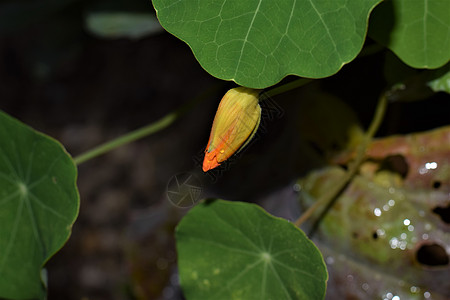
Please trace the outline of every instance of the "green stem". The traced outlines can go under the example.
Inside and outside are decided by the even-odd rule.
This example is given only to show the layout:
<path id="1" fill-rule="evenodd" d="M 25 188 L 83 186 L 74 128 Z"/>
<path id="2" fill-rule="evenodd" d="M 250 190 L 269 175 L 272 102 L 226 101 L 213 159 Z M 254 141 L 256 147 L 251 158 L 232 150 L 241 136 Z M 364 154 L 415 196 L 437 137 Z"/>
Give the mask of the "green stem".
<path id="1" fill-rule="evenodd" d="M 76 165 L 78 165 L 91 159 L 97 157 L 117 148 L 160 131 L 166 128 L 173 123 L 180 117 L 185 114 L 198 104 L 206 99 L 216 92 L 221 85 L 215 85 L 204 93 L 203 93 L 189 102 L 155 122 L 128 133 L 124 135 L 102 144 L 77 156 L 73 159 Z"/>
<path id="2" fill-rule="evenodd" d="M 128 133 L 124 135 L 110 141 L 102 144 L 73 158 L 76 165 L 78 165 L 86 161 L 104 154 L 121 146 L 130 143 L 146 136 L 150 135 L 163 129 L 167 127 L 175 121 L 179 116 L 178 111 L 170 113 L 161 119 L 153 123 Z"/>
<path id="3" fill-rule="evenodd" d="M 387 105 L 387 98 L 385 92 L 379 99 L 374 117 L 366 133 L 365 138 L 358 150 L 356 158 L 349 166 L 349 168 L 345 175 L 329 190 L 301 215 L 294 223 L 298 227 L 302 224 L 321 206 L 328 206 L 343 190 L 347 185 L 351 179 L 356 173 L 364 159 L 365 158 L 366 150 L 373 137 L 381 124 L 384 116 Z"/>
<path id="4" fill-rule="evenodd" d="M 215 86 L 199 96 L 195 98 L 190 102 L 182 106 L 174 112 L 170 113 L 159 120 L 153 123 L 128 133 L 124 135 L 102 144 L 73 158 L 76 165 L 80 165 L 82 163 L 111 151 L 119 147 L 130 143 L 160 131 L 166 128 L 176 121 L 180 117 L 192 109 L 194 106 L 203 101 L 215 92 L 216 92 L 221 85 L 217 85 Z M 311 81 L 311 79 L 300 78 L 291 82 L 272 89 L 266 92 L 268 96 L 274 96 L 301 86 Z"/>
<path id="5" fill-rule="evenodd" d="M 265 92 L 269 97 L 272 97 L 286 92 L 302 86 L 312 81 L 312 79 L 304 78 L 300 78 L 285 84 L 278 87 L 273 88 Z"/>

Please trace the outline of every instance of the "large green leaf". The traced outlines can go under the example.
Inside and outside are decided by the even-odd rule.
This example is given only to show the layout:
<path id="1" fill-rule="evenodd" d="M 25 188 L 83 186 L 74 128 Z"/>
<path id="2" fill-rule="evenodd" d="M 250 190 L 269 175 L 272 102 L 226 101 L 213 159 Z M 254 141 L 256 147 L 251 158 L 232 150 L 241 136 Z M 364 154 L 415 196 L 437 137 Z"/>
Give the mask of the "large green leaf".
<path id="1" fill-rule="evenodd" d="M 321 254 L 304 233 L 286 220 L 269 215 L 257 205 L 240 202 L 231 202 L 220 200 L 215 200 L 202 203 L 193 208 L 182 220 L 177 228 L 176 234 L 180 282 L 187 299 L 324 299 L 327 273 Z"/>
<path id="2" fill-rule="evenodd" d="M 447 0 L 415 0 L 411 1 L 399 0 L 387 0 L 374 10 L 371 20 L 370 36 L 379 42 L 390 48 L 402 61 L 411 66 L 417 68 L 437 68 L 446 64 L 450 59 L 450 2 Z"/>
<path id="3" fill-rule="evenodd" d="M 280 1 L 246 0 L 201 0 L 197 1 L 163 0 L 152 0 L 161 24 L 168 31 L 187 43 L 192 49 L 198 61 L 212 75 L 225 80 L 232 80 L 241 85 L 256 88 L 264 88 L 275 84 L 285 76 L 290 74 L 314 78 L 324 77 L 334 74 L 345 64 L 353 60 L 361 49 L 366 35 L 367 21 L 370 11 L 380 0 L 349 1 L 345 0 L 302 0 Z"/>
<path id="4" fill-rule="evenodd" d="M 41 269 L 44 264 L 54 253 L 58 251 L 67 240 L 79 210 L 79 197 L 76 185 L 77 170 L 72 160 L 61 145 L 55 140 L 35 131 L 4 113 L 0 111 L 0 279 L 0 298 L 17 299 L 43 299 L 45 295 L 45 289 L 41 279 Z"/>

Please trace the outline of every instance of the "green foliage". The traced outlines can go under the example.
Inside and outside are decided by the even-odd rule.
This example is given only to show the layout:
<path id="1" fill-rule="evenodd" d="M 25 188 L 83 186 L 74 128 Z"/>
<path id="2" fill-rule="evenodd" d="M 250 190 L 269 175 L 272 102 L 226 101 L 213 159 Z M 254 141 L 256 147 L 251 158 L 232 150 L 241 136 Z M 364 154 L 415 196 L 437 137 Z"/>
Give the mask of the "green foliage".
<path id="1" fill-rule="evenodd" d="M 314 78 L 326 77 L 336 73 L 344 64 L 353 60 L 361 49 L 365 38 L 369 13 L 380 0 L 352 1 L 339 0 L 327 1 L 320 0 L 282 1 L 257 1 L 253 0 L 211 1 L 207 0 L 199 1 L 154 0 L 153 3 L 162 26 L 168 31 L 187 43 L 192 49 L 198 61 L 212 75 L 225 80 L 233 80 L 240 85 L 256 88 L 264 88 L 273 85 L 289 74 Z"/>
<path id="2" fill-rule="evenodd" d="M 428 84 L 431 89 L 436 92 L 442 91 L 448 93 L 450 93 L 450 64 L 443 68 L 444 72 L 440 72 L 437 77 L 430 81 Z"/>
<path id="3" fill-rule="evenodd" d="M 346 1 L 342 0 L 257 1 L 253 0 L 207 1 L 153 0 L 158 18 L 164 28 L 188 44 L 201 65 L 213 76 L 252 88 L 268 88 L 288 75 L 316 78 L 331 76 L 356 57 L 364 45 L 368 26 L 372 38 L 392 51 L 397 57 L 387 54 L 384 80 L 393 86 L 389 101 L 423 100 L 438 91 L 450 92 L 450 10 L 448 0 L 386 1 L 376 8 L 368 24 L 370 13 L 382 0 Z M 196 205 L 181 221 L 176 232 L 180 280 L 186 299 L 324 299 L 328 274 L 321 254 L 302 231 L 286 220 L 273 217 L 254 204 L 213 200 Z M 23 299 L 44 299 L 46 295 L 44 264 L 68 239 L 79 208 L 79 198 L 76 183 L 77 171 L 74 162 L 58 142 L 31 129 L 0 111 L 0 298 Z M 403 194 L 387 195 L 386 181 L 399 182 L 399 177 L 380 172 L 375 179 L 384 183 L 365 199 L 341 196 L 341 212 L 332 212 L 323 219 L 322 234 L 329 240 L 336 239 L 342 243 L 332 249 L 346 253 L 352 250 L 379 264 L 389 263 L 390 268 L 401 261 L 406 265 L 405 257 L 391 254 L 399 249 L 380 246 L 379 241 L 405 236 L 413 243 L 419 243 L 421 235 L 413 236 L 398 219 L 408 217 L 416 223 L 424 223 L 415 206 L 403 201 Z M 89 5 L 79 0 L 47 0 L 37 3 L 28 1 L 20 4 L 10 1 L 0 5 L 0 33 L 12 33 L 75 4 L 79 5 L 88 31 L 104 38 L 139 38 L 161 30 L 152 13 L 136 13 L 139 9 L 113 10 L 109 5 L 127 7 L 126 3 L 94 2 Z M 313 101 L 303 100 L 299 105 L 307 116 L 292 123 L 307 132 L 304 137 L 331 159 L 345 148 L 360 145 L 364 135 L 353 112 L 331 96 L 314 93 Z M 158 131 L 172 123 L 181 115 L 181 110 L 168 115 L 152 125 L 143 128 L 78 157 L 77 163 L 81 163 L 113 148 Z M 312 173 L 302 181 L 307 189 L 301 192 L 312 198 L 330 190 L 346 172 L 332 167 L 321 182 L 321 173 Z M 67 19 L 62 17 L 47 23 L 49 36 L 43 44 L 54 50 L 48 56 L 53 60 L 56 56 L 52 42 L 61 43 L 60 35 L 72 40 L 68 30 Z M 349 185 L 363 190 L 376 180 L 356 177 Z M 435 182 L 448 182 L 448 167 L 443 169 Z M 351 243 L 354 231 L 368 239 Z M 374 217 L 373 210 L 382 206 L 384 215 Z M 376 232 L 380 220 L 385 221 L 386 228 Z M 429 68 L 437 70 L 420 71 L 413 68 Z M 356 215 L 349 224 L 348 213 Z M 362 206 L 355 199 L 368 200 Z M 445 139 L 441 136 L 423 143 Z M 403 193 L 412 199 L 416 193 Z M 368 231 L 361 222 L 375 230 Z M 395 208 L 384 203 L 395 202 Z M 410 170 L 420 170 L 419 164 Z M 340 125 L 335 126 L 335 117 Z"/>
<path id="4" fill-rule="evenodd" d="M 247 203 L 212 200 L 200 204 L 193 208 L 178 225 L 176 232 L 178 259 L 181 285 L 187 299 L 323 299 L 325 294 L 327 271 L 321 254 L 304 233 L 287 220 L 271 216 L 257 205 Z"/>
<path id="5" fill-rule="evenodd" d="M 155 33 L 160 32 L 162 29 L 159 23 L 153 14 L 140 13 L 110 12 L 92 12 L 86 18 L 86 25 L 89 30 L 98 36 L 106 38 L 125 38 L 136 39 Z"/>
<path id="6" fill-rule="evenodd" d="M 450 58 L 450 9 L 448 0 L 416 0 L 412 1 L 394 0 L 385 1 L 374 10 L 370 25 L 371 25 L 370 36 L 393 51 L 401 60 L 410 66 L 416 68 L 437 68 L 442 66 L 448 62 Z"/>
<path id="7" fill-rule="evenodd" d="M 23 299 L 38 298 L 42 300 L 45 296 L 45 290 L 41 278 L 41 269 L 44 263 L 63 246 L 69 236 L 79 208 L 79 199 L 76 183 L 77 170 L 73 162 L 62 146 L 56 141 L 35 131 L 0 111 L 0 243 L 1 247 L 0 260 L 0 298 Z"/>

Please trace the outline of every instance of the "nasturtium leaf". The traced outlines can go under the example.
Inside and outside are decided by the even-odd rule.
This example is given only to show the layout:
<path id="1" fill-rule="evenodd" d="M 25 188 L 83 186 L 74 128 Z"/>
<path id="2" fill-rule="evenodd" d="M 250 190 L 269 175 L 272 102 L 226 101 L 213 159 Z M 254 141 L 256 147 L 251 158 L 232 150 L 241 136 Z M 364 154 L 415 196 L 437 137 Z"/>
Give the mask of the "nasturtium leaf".
<path id="1" fill-rule="evenodd" d="M 44 286 L 41 280 L 41 270 L 46 261 L 61 248 L 68 238 L 79 210 L 79 197 L 76 185 L 77 170 L 71 158 L 60 144 L 51 138 L 33 130 L 15 119 L 0 111 L 0 279 L 0 298 L 15 299 L 44 299 L 46 294 Z"/>
<path id="2" fill-rule="evenodd" d="M 323 259 L 319 251 L 304 233 L 287 220 L 271 216 L 258 206 L 253 204 L 220 200 L 212 200 L 201 203 L 195 207 L 185 216 L 177 227 L 176 235 L 180 281 L 186 299 L 323 299 L 325 294 L 327 273 Z"/>
<path id="3" fill-rule="evenodd" d="M 88 29 L 93 33 L 98 36 L 106 38 L 124 38 L 137 39 L 163 30 L 154 15 L 149 13 L 114 12 L 93 12 L 88 14 L 85 21 Z"/>
<path id="4" fill-rule="evenodd" d="M 438 77 L 428 82 L 428 86 L 434 91 L 437 92 L 442 91 L 450 94 L 450 65 L 448 65 L 446 69 L 447 69 L 447 72 L 442 74 Z"/>
<path id="5" fill-rule="evenodd" d="M 369 13 L 380 0 L 349 1 L 343 0 L 300 0 L 296 1 L 230 0 L 207 1 L 153 0 L 159 21 L 165 29 L 188 44 L 199 62 L 210 74 L 224 80 L 232 80 L 240 85 L 255 88 L 266 88 L 278 82 L 284 77 L 291 74 L 305 77 L 316 78 L 329 76 L 335 73 L 345 64 L 353 60 L 361 49 L 365 39 Z"/>
<path id="6" fill-rule="evenodd" d="M 437 68 L 446 64 L 450 59 L 450 2 L 447 0 L 415 0 L 411 1 L 399 0 L 387 0 L 376 8 L 371 16 L 369 35 L 376 40 L 390 49 L 403 61 L 410 66 L 416 68 Z"/>
<path id="7" fill-rule="evenodd" d="M 403 62 L 391 52 L 387 52 L 385 57 L 384 70 L 384 76 L 389 86 L 391 86 L 389 93 L 389 101 L 414 101 L 427 99 L 433 95 L 436 92 L 442 91 L 450 93 L 450 63 L 436 69 L 429 70 L 417 69 L 410 67 Z"/>

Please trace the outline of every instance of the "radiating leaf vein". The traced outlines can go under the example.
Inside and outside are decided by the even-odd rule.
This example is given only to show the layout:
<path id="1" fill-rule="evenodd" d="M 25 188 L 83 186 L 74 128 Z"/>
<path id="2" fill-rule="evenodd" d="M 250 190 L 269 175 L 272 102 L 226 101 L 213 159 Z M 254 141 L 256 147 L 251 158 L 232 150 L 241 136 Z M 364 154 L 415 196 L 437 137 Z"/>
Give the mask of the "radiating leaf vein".
<path id="1" fill-rule="evenodd" d="M 35 213 L 32 207 L 29 199 L 28 196 L 24 196 L 23 200 L 26 204 L 30 221 L 33 234 L 37 244 L 39 245 L 41 252 L 43 255 L 43 257 L 46 257 L 46 254 L 45 247 L 42 241 L 43 240 L 41 235 L 39 231 L 38 223 L 37 222 Z"/>
<path id="2" fill-rule="evenodd" d="M 273 259 L 274 263 L 275 263 L 280 266 L 285 268 L 293 272 L 295 272 L 303 274 L 317 281 L 321 281 L 317 278 L 312 274 L 308 272 L 306 272 L 302 270 L 290 267 L 291 266 L 286 265 L 275 259 Z"/>
<path id="3" fill-rule="evenodd" d="M 233 77 L 236 78 L 242 59 L 242 54 L 243 56 L 244 49 L 247 43 L 250 32 L 252 30 L 254 21 L 259 11 L 262 0 L 260 0 L 254 14 L 248 29 L 242 45 L 239 56 L 238 60 L 238 64 L 235 70 Z"/>
<path id="4" fill-rule="evenodd" d="M 69 222 L 70 221 L 68 218 L 44 203 L 37 197 L 33 194 L 34 193 L 29 192 L 29 196 L 42 208 L 48 211 L 58 217 L 64 220 Z"/>
<path id="5" fill-rule="evenodd" d="M 19 203 L 16 214 L 15 216 L 13 225 L 9 239 L 4 251 L 4 255 L 1 261 L 0 262 L 0 271 L 3 269 L 6 261 L 9 256 L 10 252 L 15 240 L 17 234 L 18 226 L 20 222 L 20 217 L 22 214 L 24 201 L 22 200 L 23 201 L 19 201 Z"/>
<path id="6" fill-rule="evenodd" d="M 260 252 L 264 249 L 259 248 L 258 245 L 246 235 L 245 236 L 244 232 L 235 227 L 233 224 L 231 224 L 225 219 L 215 211 L 214 212 L 217 217 L 217 219 L 227 226 L 229 228 L 240 235 L 241 236 L 246 240 L 248 241 L 250 245 L 254 247 L 258 252 Z"/>
<path id="7" fill-rule="evenodd" d="M 222 248 L 226 250 L 243 254 L 249 255 L 253 257 L 259 257 L 259 254 L 247 250 L 236 248 L 231 247 L 211 240 L 207 240 L 202 238 L 195 237 L 191 237 L 188 239 L 193 240 L 197 240 L 201 242 L 202 243 L 209 244 L 217 247 Z"/>
<path id="8" fill-rule="evenodd" d="M 244 269 L 231 280 L 227 282 L 226 286 L 221 289 L 217 292 L 213 298 L 214 299 L 219 295 L 226 289 L 230 290 L 230 289 L 234 283 L 238 280 L 244 275 L 248 272 L 250 271 L 262 262 L 262 259 L 258 259 L 258 260 L 251 264 L 246 266 L 245 269 Z"/>
<path id="9" fill-rule="evenodd" d="M 4 153 L 0 148 L 0 153 L 2 157 L 3 160 L 7 166 L 11 173 L 10 176 L 16 177 L 15 178 L 16 181 L 21 181 L 21 179 L 17 172 L 16 171 L 12 163 L 8 157 L 8 156 L 4 154 Z M 9 175 L 7 174 L 6 174 L 7 176 Z"/>
<path id="10" fill-rule="evenodd" d="M 15 191 L 4 197 L 0 200 L 0 205 L 5 205 L 11 200 L 18 196 L 19 196 L 20 192 L 19 188 L 18 190 L 17 188 Z"/>
<path id="11" fill-rule="evenodd" d="M 268 263 L 272 271 L 276 277 L 280 284 L 280 285 L 285 293 L 287 297 L 287 299 L 293 299 L 290 294 L 286 287 L 284 282 L 280 277 L 278 273 L 271 262 Z"/>

